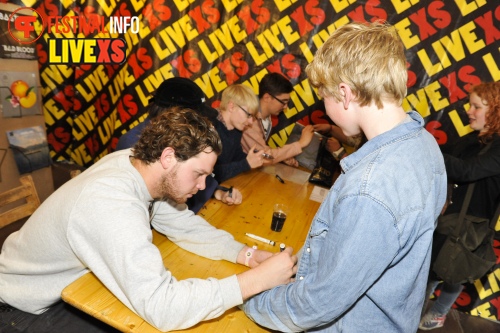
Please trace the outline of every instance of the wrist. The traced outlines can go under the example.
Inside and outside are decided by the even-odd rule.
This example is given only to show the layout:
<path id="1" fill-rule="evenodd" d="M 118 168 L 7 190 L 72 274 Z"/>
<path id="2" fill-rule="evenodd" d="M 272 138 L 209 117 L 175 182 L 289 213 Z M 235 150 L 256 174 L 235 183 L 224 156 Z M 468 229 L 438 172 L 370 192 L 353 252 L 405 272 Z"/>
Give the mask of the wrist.
<path id="1" fill-rule="evenodd" d="M 224 192 L 224 191 L 217 189 L 214 193 L 213 195 L 216 200 L 222 200 L 222 196 Z"/>
<path id="2" fill-rule="evenodd" d="M 250 260 L 254 257 L 255 253 L 256 247 L 247 248 L 244 255 L 245 257 L 244 265 L 248 267 L 250 267 Z"/>

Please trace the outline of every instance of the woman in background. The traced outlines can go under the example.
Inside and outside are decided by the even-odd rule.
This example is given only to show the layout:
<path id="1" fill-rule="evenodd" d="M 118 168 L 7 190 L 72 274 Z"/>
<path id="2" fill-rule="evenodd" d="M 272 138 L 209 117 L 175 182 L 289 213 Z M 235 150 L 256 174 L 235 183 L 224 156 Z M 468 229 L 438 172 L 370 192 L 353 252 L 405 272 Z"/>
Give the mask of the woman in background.
<path id="1" fill-rule="evenodd" d="M 452 195 L 452 202 L 444 210 L 444 215 L 460 212 L 469 183 L 476 182 L 475 188 L 466 214 L 491 220 L 500 201 L 500 82 L 490 82 L 473 86 L 469 94 L 470 100 L 470 106 L 467 112 L 469 118 L 470 126 L 475 132 L 462 138 L 454 148 L 451 154 L 443 154 L 449 183 L 455 184 Z M 431 330 L 443 326 L 448 312 L 460 294 L 463 288 L 462 284 L 450 284 L 443 282 L 441 293 L 432 306 L 422 318 L 419 326 L 420 330 Z M 439 283 L 439 279 L 431 274 L 428 284 L 425 305 Z M 488 144 L 492 144 L 484 154 L 477 155 Z"/>

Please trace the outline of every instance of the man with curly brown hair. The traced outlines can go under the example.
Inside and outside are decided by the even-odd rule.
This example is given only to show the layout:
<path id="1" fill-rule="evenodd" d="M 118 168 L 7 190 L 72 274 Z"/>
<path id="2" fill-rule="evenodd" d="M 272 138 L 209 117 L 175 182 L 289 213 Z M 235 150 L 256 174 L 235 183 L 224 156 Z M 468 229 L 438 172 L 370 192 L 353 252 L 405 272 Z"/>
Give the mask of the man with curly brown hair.
<path id="1" fill-rule="evenodd" d="M 163 331 L 187 328 L 201 321 L 218 317 L 228 309 L 242 303 L 244 299 L 277 285 L 289 282 L 296 271 L 296 257 L 292 255 L 292 249 L 273 256 L 270 252 L 250 248 L 234 240 L 232 235 L 211 225 L 201 217 L 186 208 L 185 201 L 205 186 L 205 178 L 210 175 L 221 148 L 220 138 L 211 123 L 191 109 L 171 108 L 154 119 L 146 126 L 134 148 L 109 154 L 78 176 L 62 186 L 43 203 L 20 230 L 7 238 L 0 254 L 0 332 L 107 332 L 107 328 L 99 328 L 72 313 L 72 309 L 61 305 L 61 292 L 68 285 L 90 270 L 124 304 L 154 326 Z M 247 265 L 253 268 L 240 274 L 221 279 L 196 279 L 178 280 L 164 267 L 161 254 L 153 243 L 151 227 L 165 235 L 183 249 L 214 260 L 223 260 Z"/>

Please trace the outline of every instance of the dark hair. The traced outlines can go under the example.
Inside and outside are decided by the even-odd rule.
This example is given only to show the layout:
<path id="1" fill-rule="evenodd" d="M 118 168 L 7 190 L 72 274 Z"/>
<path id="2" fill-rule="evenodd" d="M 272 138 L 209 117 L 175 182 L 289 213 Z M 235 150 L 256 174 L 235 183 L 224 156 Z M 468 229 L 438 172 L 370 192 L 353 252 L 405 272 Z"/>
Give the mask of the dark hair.
<path id="1" fill-rule="evenodd" d="M 260 100 L 266 93 L 275 96 L 286 93 L 291 93 L 293 90 L 293 86 L 291 82 L 286 78 L 282 75 L 278 73 L 267 73 L 262 79 L 259 84 L 259 94 L 258 96 Z"/>
<path id="2" fill-rule="evenodd" d="M 167 107 L 160 106 L 151 101 L 147 106 L 147 110 L 149 119 L 153 119 L 155 118 L 160 114 L 169 108 L 176 106 L 174 105 Z"/>
<path id="3" fill-rule="evenodd" d="M 500 135 L 500 82 L 484 82 L 479 84 L 472 87 L 469 94 L 474 93 L 482 100 L 486 102 L 485 104 L 488 106 L 488 112 L 486 115 L 486 131 L 480 133 L 479 136 L 482 142 L 487 143 L 492 140 L 495 135 Z"/>
<path id="4" fill-rule="evenodd" d="M 166 110 L 155 118 L 145 127 L 133 149 L 133 157 L 142 161 L 148 164 L 156 162 L 160 158 L 162 153 L 165 148 L 170 147 L 174 149 L 177 160 L 181 161 L 185 161 L 195 156 L 208 148 L 212 151 L 219 155 L 222 149 L 222 144 L 219 135 L 209 120 L 191 109 L 177 107 L 173 107 Z"/>

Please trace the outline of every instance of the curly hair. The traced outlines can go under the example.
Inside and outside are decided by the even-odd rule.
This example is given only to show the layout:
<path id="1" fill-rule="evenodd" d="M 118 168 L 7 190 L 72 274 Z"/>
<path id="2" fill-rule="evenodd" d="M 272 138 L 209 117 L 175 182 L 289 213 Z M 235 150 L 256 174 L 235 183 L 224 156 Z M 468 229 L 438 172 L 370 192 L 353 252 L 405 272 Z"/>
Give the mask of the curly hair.
<path id="1" fill-rule="evenodd" d="M 209 120 L 191 109 L 178 107 L 173 107 L 166 110 L 151 121 L 142 132 L 140 138 L 133 148 L 133 157 L 149 164 L 156 162 L 160 158 L 162 153 L 165 148 L 170 147 L 174 149 L 176 157 L 178 161 L 185 161 L 204 151 L 208 148 L 219 156 L 222 150 L 222 144 L 219 135 Z"/>
<path id="2" fill-rule="evenodd" d="M 316 53 L 313 60 L 306 68 L 306 72 L 311 85 L 318 89 L 318 93 L 324 97 L 332 97 L 338 101 L 342 99 L 338 88 L 340 83 L 345 83 L 350 86 L 360 106 L 364 106 L 374 102 L 379 109 L 383 107 L 383 101 L 389 101 L 400 105 L 407 93 L 407 75 L 405 49 L 403 44 L 394 27 L 384 22 L 363 23 L 351 22 L 337 29 L 325 42 Z"/>
<path id="3" fill-rule="evenodd" d="M 492 140 L 494 135 L 500 135 L 500 82 L 489 82 L 485 83 L 481 83 L 472 87 L 468 95 L 475 93 L 488 107 L 488 111 L 486 115 L 486 122 L 485 131 L 480 133 L 479 136 L 480 140 L 486 143 Z"/>

